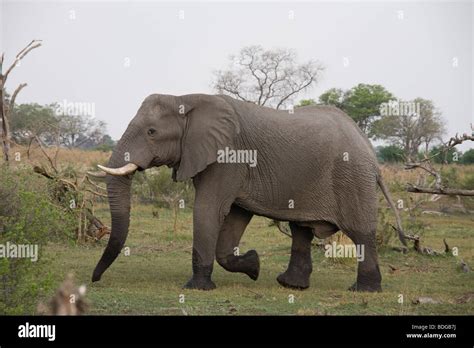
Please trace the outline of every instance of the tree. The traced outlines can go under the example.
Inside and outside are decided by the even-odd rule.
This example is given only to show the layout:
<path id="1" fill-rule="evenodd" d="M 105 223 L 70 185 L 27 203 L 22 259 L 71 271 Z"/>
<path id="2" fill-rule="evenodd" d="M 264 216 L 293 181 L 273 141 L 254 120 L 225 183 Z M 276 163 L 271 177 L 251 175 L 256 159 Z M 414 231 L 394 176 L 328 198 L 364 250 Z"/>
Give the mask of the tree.
<path id="1" fill-rule="evenodd" d="M 266 50 L 259 45 L 243 47 L 237 56 L 231 56 L 231 62 L 228 70 L 219 70 L 215 72 L 215 81 L 212 86 L 218 93 L 225 94 L 241 100 L 251 102 L 263 106 L 269 106 L 278 109 L 290 103 L 301 92 L 309 88 L 317 82 L 321 73 L 324 69 L 322 65 L 316 61 L 310 61 L 297 65 L 297 56 L 293 50 L 283 49 Z"/>
<path id="2" fill-rule="evenodd" d="M 105 123 L 88 116 L 78 115 L 59 115 L 58 118 L 59 123 L 61 144 L 69 148 L 79 147 L 88 148 L 92 147 L 98 144 L 104 135 L 105 131 Z"/>
<path id="3" fill-rule="evenodd" d="M 463 164 L 474 164 L 474 149 L 470 149 L 462 154 L 460 163 L 461 162 Z"/>
<path id="4" fill-rule="evenodd" d="M 11 133 L 15 142 L 28 145 L 28 153 L 33 141 L 41 142 L 45 146 L 65 146 L 69 148 L 79 147 L 89 149 L 102 145 L 106 148 L 114 145 L 113 140 L 105 132 L 105 123 L 89 116 L 75 115 L 57 115 L 57 104 L 45 105 L 33 104 L 22 104 L 15 107 L 11 125 Z"/>
<path id="5" fill-rule="evenodd" d="M 5 84 L 10 73 L 25 56 L 32 50 L 41 46 L 41 40 L 33 40 L 23 49 L 17 54 L 14 61 L 4 74 L 3 71 L 4 53 L 0 57 L 0 120 L 2 124 L 2 139 L 4 159 L 7 164 L 9 161 L 9 154 L 11 138 L 10 129 L 10 112 L 14 106 L 16 98 L 19 93 L 28 84 L 24 83 L 20 84 L 14 91 L 9 101 L 6 100 Z"/>
<path id="6" fill-rule="evenodd" d="M 332 88 L 320 95 L 319 99 L 319 103 L 325 105 L 332 105 L 337 107 L 341 109 L 342 110 L 346 111 L 345 105 L 347 92 L 341 89 L 337 88 Z"/>
<path id="7" fill-rule="evenodd" d="M 383 103 L 387 103 L 395 97 L 382 86 L 377 84 L 373 85 L 361 83 L 349 90 L 345 91 L 343 89 L 333 88 L 323 93 L 319 98 L 319 104 L 332 105 L 337 107 L 346 112 L 357 124 L 362 131 L 368 135 L 371 135 L 371 129 L 373 121 L 380 115 L 380 107 Z"/>
<path id="8" fill-rule="evenodd" d="M 51 106 L 44 106 L 34 103 L 29 104 L 22 104 L 15 107 L 12 113 L 13 116 L 11 120 L 11 132 L 13 140 L 17 143 L 30 146 L 32 141 L 36 136 L 46 143 L 50 143 L 56 134 L 56 130 L 58 127 L 58 121 Z"/>
<path id="9" fill-rule="evenodd" d="M 403 161 L 403 149 L 395 145 L 390 145 L 388 146 L 379 146 L 376 148 L 376 152 L 378 160 L 382 163 L 390 163 L 399 162 Z"/>
<path id="10" fill-rule="evenodd" d="M 440 113 L 436 109 L 432 101 L 420 98 L 417 98 L 409 103 L 413 106 L 414 112 L 401 112 L 400 103 L 399 101 L 392 105 L 392 109 L 397 111 L 384 116 L 374 122 L 371 132 L 372 136 L 376 139 L 388 140 L 394 145 L 400 146 L 403 150 L 406 160 L 410 161 L 417 158 L 419 148 L 423 143 L 425 146 L 425 152 L 427 152 L 430 145 L 436 138 L 440 140 L 444 132 L 444 126 Z"/>
<path id="11" fill-rule="evenodd" d="M 297 107 L 301 107 L 305 106 L 314 105 L 316 104 L 316 101 L 313 99 L 302 99 L 304 100 L 300 100 L 300 101 L 297 105 Z"/>
<path id="12" fill-rule="evenodd" d="M 112 151 L 116 143 L 115 142 L 108 134 L 105 134 L 101 139 L 99 143 L 95 146 L 92 148 L 95 150 L 101 151 L 105 152 Z"/>

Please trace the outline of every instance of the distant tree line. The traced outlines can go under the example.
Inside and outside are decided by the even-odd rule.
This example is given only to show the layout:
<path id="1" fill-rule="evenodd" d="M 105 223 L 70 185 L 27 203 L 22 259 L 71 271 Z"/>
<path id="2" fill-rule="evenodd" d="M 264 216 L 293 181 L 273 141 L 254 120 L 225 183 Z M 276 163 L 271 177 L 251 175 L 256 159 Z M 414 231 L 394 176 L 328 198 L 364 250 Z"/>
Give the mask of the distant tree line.
<path id="1" fill-rule="evenodd" d="M 57 104 L 41 105 L 34 103 L 21 104 L 14 107 L 11 117 L 10 124 L 12 140 L 18 144 L 30 147 L 34 141 L 41 141 L 44 145 L 51 146 L 56 145 L 69 148 L 94 149 L 108 151 L 112 149 L 115 144 L 110 135 L 106 134 L 106 124 L 102 121 L 98 120 L 91 116 L 85 115 L 78 115 L 62 114 L 57 112 L 58 108 Z"/>
<path id="2" fill-rule="evenodd" d="M 474 149 L 470 149 L 464 152 L 453 150 L 449 151 L 446 156 L 440 155 L 441 150 L 439 146 L 435 146 L 430 149 L 428 155 L 429 157 L 433 156 L 433 162 L 438 164 L 443 163 L 452 164 L 450 163 L 467 164 L 474 164 Z M 396 145 L 390 145 L 386 146 L 378 146 L 375 148 L 378 159 L 380 163 L 399 163 L 404 162 L 404 153 L 402 148 Z M 420 152 L 417 157 L 419 159 L 423 159 L 423 154 L 424 153 Z"/>

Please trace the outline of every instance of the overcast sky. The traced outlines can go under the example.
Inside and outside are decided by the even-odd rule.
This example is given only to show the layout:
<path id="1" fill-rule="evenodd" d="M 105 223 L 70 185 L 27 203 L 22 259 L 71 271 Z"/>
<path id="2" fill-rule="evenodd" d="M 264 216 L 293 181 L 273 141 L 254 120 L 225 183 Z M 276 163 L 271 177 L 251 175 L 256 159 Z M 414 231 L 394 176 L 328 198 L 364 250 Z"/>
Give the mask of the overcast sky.
<path id="1" fill-rule="evenodd" d="M 211 93 L 212 71 L 227 67 L 229 55 L 246 45 L 259 44 L 267 48 L 294 48 L 300 60 L 318 59 L 326 68 L 318 85 L 302 97 L 316 98 L 324 91 L 332 87 L 349 88 L 359 83 L 381 84 L 398 97 L 407 100 L 419 97 L 433 100 L 447 122 L 449 134 L 470 132 L 469 124 L 474 120 L 473 99 L 474 7 L 471 1 L 429 3 L 425 2 L 304 2 L 295 4 L 290 2 L 186 2 L 79 2 L 3 1 L 0 10 L 1 35 L 0 50 L 6 52 L 6 64 L 10 63 L 15 54 L 32 39 L 43 39 L 42 47 L 31 52 L 13 73 L 7 85 L 7 91 L 11 92 L 21 81 L 29 83 L 16 100 L 20 103 L 33 102 L 44 104 L 63 101 L 95 103 L 96 117 L 105 121 L 113 138 L 119 138 L 144 98 L 151 93 L 177 94 Z M 344 66 L 345 57 L 349 64 Z"/>

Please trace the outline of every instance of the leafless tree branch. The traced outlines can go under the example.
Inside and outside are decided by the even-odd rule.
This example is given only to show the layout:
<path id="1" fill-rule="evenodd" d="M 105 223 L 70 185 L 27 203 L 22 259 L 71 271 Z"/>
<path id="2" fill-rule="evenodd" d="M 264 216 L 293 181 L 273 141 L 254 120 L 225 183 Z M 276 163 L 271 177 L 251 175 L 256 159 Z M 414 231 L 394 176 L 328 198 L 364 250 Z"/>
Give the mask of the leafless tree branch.
<path id="1" fill-rule="evenodd" d="M 32 40 L 30 43 L 17 54 L 15 59 L 11 66 L 9 67 L 4 75 L 3 79 L 3 83 L 5 83 L 8 77 L 11 72 L 20 61 L 32 50 L 41 46 L 41 40 Z"/>

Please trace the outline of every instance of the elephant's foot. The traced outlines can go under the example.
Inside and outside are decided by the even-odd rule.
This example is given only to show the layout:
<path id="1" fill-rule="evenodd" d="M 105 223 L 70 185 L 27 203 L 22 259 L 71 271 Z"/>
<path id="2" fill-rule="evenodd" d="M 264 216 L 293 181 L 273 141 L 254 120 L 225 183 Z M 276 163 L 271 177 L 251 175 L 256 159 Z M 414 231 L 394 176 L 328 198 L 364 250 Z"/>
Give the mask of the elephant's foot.
<path id="1" fill-rule="evenodd" d="M 349 291 L 368 292 L 382 292 L 382 288 L 380 283 L 368 284 L 361 283 L 355 282 L 352 286 L 348 288 Z"/>
<path id="2" fill-rule="evenodd" d="M 193 275 L 189 281 L 185 284 L 183 288 L 188 289 L 207 290 L 211 290 L 216 288 L 215 283 L 211 280 L 211 276 L 213 267 L 212 265 L 208 266 L 199 266 L 193 265 Z"/>
<path id="3" fill-rule="evenodd" d="M 284 287 L 294 289 L 303 290 L 308 288 L 310 284 L 310 274 L 305 273 L 296 271 L 288 270 L 280 274 L 277 278 L 278 283 Z"/>
<path id="4" fill-rule="evenodd" d="M 358 272 L 356 281 L 348 290 L 352 291 L 369 292 L 381 292 L 382 290 L 381 284 L 382 280 L 378 264 L 376 264 L 373 266 L 369 263 L 365 263 L 359 262 Z"/>
<path id="5" fill-rule="evenodd" d="M 218 263 L 225 269 L 230 272 L 240 272 L 245 274 L 249 276 L 252 280 L 257 280 L 259 275 L 260 265 L 258 253 L 254 250 L 250 250 L 243 255 L 239 256 L 230 255 L 222 259 L 218 259 Z"/>
<path id="6" fill-rule="evenodd" d="M 212 290 L 216 288 L 216 286 L 214 282 L 210 279 L 203 278 L 201 277 L 197 277 L 193 276 L 184 286 L 183 288 L 187 289 L 206 290 Z"/>
<path id="7" fill-rule="evenodd" d="M 353 291 L 368 292 L 382 292 L 381 281 L 381 277 L 378 266 L 374 270 L 370 271 L 360 272 L 357 277 L 357 281 L 347 290 Z"/>

